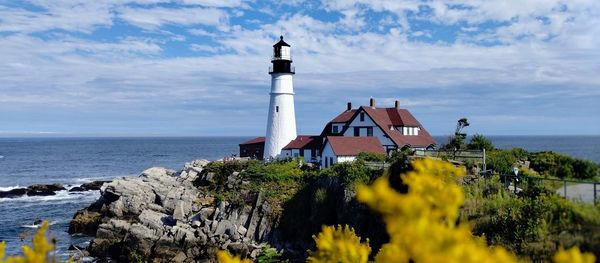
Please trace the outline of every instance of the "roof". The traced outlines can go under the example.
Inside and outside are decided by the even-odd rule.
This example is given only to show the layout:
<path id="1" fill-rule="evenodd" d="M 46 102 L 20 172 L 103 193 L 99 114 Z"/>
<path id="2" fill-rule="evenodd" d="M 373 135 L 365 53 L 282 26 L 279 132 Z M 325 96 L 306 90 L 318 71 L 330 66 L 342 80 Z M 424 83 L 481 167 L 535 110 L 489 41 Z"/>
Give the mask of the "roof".
<path id="1" fill-rule="evenodd" d="M 284 149 L 300 149 L 307 148 L 307 146 L 314 145 L 318 140 L 320 137 L 319 136 L 307 135 L 298 135 L 298 136 L 283 148 Z"/>
<path id="2" fill-rule="evenodd" d="M 289 48 L 290 45 L 283 41 L 283 36 L 280 36 L 280 41 L 273 45 L 273 47 L 286 46 L 288 46 Z"/>
<path id="3" fill-rule="evenodd" d="M 337 156 L 355 156 L 362 152 L 377 153 L 382 154 L 386 154 L 385 150 L 377 137 L 356 137 L 334 136 L 327 136 L 327 143 L 330 144 L 333 151 Z"/>
<path id="4" fill-rule="evenodd" d="M 357 110 L 353 109 L 352 110 L 348 110 L 343 112 L 337 116 L 332 120 L 330 122 L 334 123 L 345 122 L 349 121 L 354 115 Z"/>
<path id="5" fill-rule="evenodd" d="M 242 145 L 251 144 L 264 143 L 265 141 L 265 137 L 258 137 L 254 138 L 250 140 L 244 142 L 239 145 Z"/>
<path id="6" fill-rule="evenodd" d="M 430 145 L 436 144 L 436 142 L 433 138 L 408 110 L 404 109 L 390 108 L 373 108 L 366 106 L 361 106 L 360 109 L 364 110 L 383 131 L 392 141 L 400 147 L 407 145 L 414 147 L 426 147 Z M 418 135 L 404 135 L 399 131 L 395 129 L 391 131 L 391 126 L 411 126 L 420 128 Z"/>

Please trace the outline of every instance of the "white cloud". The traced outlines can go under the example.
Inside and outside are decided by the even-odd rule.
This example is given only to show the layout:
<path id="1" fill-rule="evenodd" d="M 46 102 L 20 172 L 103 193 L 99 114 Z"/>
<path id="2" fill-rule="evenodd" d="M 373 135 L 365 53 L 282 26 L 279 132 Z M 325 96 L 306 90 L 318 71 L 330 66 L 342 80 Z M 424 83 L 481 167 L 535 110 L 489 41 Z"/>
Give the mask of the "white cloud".
<path id="1" fill-rule="evenodd" d="M 226 26 L 228 22 L 228 13 L 222 10 L 213 8 L 192 7 L 180 9 L 156 7 L 154 8 L 137 8 L 125 7 L 118 10 L 119 17 L 127 22 L 142 28 L 152 30 L 168 24 L 183 25 L 195 25 Z"/>

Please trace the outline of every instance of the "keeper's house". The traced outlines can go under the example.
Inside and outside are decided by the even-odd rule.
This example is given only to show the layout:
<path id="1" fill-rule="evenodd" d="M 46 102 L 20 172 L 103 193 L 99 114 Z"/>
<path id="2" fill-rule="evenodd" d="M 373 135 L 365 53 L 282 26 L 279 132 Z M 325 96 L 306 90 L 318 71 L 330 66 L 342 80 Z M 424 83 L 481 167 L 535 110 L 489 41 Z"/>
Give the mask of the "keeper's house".
<path id="1" fill-rule="evenodd" d="M 300 135 L 283 148 L 279 157 L 283 158 L 303 156 L 306 162 L 316 163 L 325 168 L 339 162 L 353 161 L 360 152 L 366 152 L 384 154 L 390 154 L 394 151 L 406 148 L 415 149 L 433 149 L 436 144 L 435 140 L 412 114 L 406 109 L 400 108 L 400 101 L 395 101 L 395 107 L 377 108 L 375 99 L 370 99 L 369 105 L 353 108 L 351 103 L 347 103 L 347 109 L 327 123 L 319 136 Z M 264 141 L 258 137 L 247 142 L 240 144 L 240 157 L 254 157 L 259 156 L 260 146 L 264 147 Z"/>

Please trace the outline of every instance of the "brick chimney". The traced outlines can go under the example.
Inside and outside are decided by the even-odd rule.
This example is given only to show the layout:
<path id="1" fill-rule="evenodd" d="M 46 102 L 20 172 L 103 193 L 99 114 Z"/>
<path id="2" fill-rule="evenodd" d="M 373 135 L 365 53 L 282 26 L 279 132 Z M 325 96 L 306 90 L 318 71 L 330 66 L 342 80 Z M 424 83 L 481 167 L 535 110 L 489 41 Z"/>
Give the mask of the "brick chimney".
<path id="1" fill-rule="evenodd" d="M 353 110 L 352 109 L 352 103 L 351 102 L 347 102 L 347 111 Z"/>
<path id="2" fill-rule="evenodd" d="M 400 109 L 400 101 L 399 100 L 395 100 L 395 107 L 396 109 Z"/>
<path id="3" fill-rule="evenodd" d="M 370 107 L 374 109 L 375 109 L 376 105 L 376 102 L 374 98 L 371 98 L 370 101 Z"/>

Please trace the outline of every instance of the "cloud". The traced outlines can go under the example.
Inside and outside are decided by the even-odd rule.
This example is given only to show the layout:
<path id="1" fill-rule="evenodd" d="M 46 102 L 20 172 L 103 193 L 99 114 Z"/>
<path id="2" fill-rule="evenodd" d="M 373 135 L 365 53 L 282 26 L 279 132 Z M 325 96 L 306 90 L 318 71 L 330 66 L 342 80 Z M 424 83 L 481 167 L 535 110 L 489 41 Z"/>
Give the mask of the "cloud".
<path id="1" fill-rule="evenodd" d="M 165 0 L 63 1 L 35 0 L 22 5 L 0 3 L 0 84 L 0 118 L 0 122 L 15 126 L 14 130 L 49 130 L 48 126 L 66 119 L 74 121 L 73 128 L 67 124 L 52 130 L 80 129 L 84 132 L 94 131 L 94 120 L 101 121 L 103 126 L 122 126 L 123 130 L 154 131 L 155 127 L 169 123 L 161 132 L 179 132 L 175 126 L 193 122 L 194 126 L 183 129 L 188 134 L 208 134 L 223 125 L 233 128 L 227 134 L 258 134 L 263 133 L 270 81 L 267 71 L 273 44 L 281 33 L 291 45 L 296 69 L 295 82 L 297 109 L 300 131 L 310 133 L 319 132 L 323 123 L 343 110 L 346 100 L 365 105 L 369 97 L 377 98 L 382 105 L 390 105 L 398 98 L 434 133 L 444 133 L 460 116 L 470 116 L 485 126 L 484 131 L 506 131 L 498 123 L 536 118 L 517 132 L 533 133 L 571 115 L 579 118 L 600 116 L 600 110 L 595 105 L 600 96 L 600 8 L 597 1 L 580 0 L 576 2 L 532 1 L 517 4 L 504 1 L 352 1 L 294 2 L 293 6 L 241 1 L 169 1 Z M 589 124 L 586 133 L 600 132 L 599 124 Z M 24 126 L 27 120 L 40 126 Z M 513 121 L 509 116 L 522 116 Z"/>
<path id="2" fill-rule="evenodd" d="M 228 15 L 225 11 L 213 8 L 191 7 L 179 9 L 158 7 L 152 8 L 137 8 L 126 7 L 118 9 L 118 16 L 125 21 L 136 26 L 146 29 L 153 30 L 165 25 L 182 25 L 186 26 L 191 25 L 198 25 L 221 26 L 225 27 L 227 25 Z"/>

